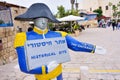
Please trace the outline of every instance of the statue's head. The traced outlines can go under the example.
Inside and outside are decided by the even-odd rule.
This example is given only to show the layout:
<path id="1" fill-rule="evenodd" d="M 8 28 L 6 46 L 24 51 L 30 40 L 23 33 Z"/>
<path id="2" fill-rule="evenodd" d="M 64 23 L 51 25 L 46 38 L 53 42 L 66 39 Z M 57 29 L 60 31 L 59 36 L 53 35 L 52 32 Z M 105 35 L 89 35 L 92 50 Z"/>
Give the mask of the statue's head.
<path id="1" fill-rule="evenodd" d="M 37 18 L 35 19 L 34 20 L 34 25 L 38 28 L 42 30 L 45 30 L 47 28 L 48 20 L 47 18 Z"/>

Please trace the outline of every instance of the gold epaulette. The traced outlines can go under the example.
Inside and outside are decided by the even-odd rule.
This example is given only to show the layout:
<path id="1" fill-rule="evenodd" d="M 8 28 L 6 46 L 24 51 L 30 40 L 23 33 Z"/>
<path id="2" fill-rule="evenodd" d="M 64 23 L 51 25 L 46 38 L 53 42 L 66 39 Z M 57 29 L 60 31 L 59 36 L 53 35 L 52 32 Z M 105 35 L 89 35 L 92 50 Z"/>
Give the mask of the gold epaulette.
<path id="1" fill-rule="evenodd" d="M 61 31 L 55 31 L 61 33 L 62 37 L 64 37 L 68 35 L 68 33 Z"/>
<path id="2" fill-rule="evenodd" d="M 24 32 L 20 32 L 22 33 L 17 33 L 15 37 L 14 46 L 14 48 L 22 46 L 24 46 L 24 44 L 26 40 L 26 33 Z"/>

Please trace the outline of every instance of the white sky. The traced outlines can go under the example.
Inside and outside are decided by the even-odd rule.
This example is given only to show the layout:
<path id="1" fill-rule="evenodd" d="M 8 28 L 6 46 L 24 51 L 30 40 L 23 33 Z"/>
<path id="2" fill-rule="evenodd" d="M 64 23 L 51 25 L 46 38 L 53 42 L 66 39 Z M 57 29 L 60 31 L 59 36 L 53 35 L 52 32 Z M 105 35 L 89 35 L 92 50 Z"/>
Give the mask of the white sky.
<path id="1" fill-rule="evenodd" d="M 50 9 L 52 12 L 52 13 L 56 13 L 57 11 L 57 6 L 63 5 L 64 6 L 66 10 L 71 9 L 71 5 L 70 0 L 0 0 L 1 1 L 5 1 L 9 3 L 17 4 L 22 6 L 29 7 L 31 4 L 36 3 L 43 3 L 47 4 Z M 77 0 L 78 4 L 79 3 L 83 0 Z"/>

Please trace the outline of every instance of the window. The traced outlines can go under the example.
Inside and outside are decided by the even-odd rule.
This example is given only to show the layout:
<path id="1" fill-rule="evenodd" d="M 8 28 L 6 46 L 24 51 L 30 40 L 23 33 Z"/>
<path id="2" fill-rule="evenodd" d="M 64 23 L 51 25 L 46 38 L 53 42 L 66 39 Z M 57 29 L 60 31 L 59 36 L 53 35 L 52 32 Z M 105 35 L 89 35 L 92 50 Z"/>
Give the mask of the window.
<path id="1" fill-rule="evenodd" d="M 102 9 L 101 5 L 100 7 L 99 5 L 99 9 Z"/>
<path id="2" fill-rule="evenodd" d="M 106 6 L 106 10 L 108 10 L 108 6 Z"/>

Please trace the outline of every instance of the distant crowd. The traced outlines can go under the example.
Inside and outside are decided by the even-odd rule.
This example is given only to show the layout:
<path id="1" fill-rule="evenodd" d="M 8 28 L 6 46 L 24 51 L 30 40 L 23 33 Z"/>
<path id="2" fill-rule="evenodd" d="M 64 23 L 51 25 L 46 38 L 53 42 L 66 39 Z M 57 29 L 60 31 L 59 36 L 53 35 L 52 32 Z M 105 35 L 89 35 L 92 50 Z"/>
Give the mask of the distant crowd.
<path id="1" fill-rule="evenodd" d="M 116 30 L 120 30 L 120 19 L 116 20 L 117 19 L 109 20 L 111 19 L 107 20 L 101 19 L 102 20 L 98 20 L 98 27 L 100 27 L 104 28 L 112 26 L 113 31 Z"/>

